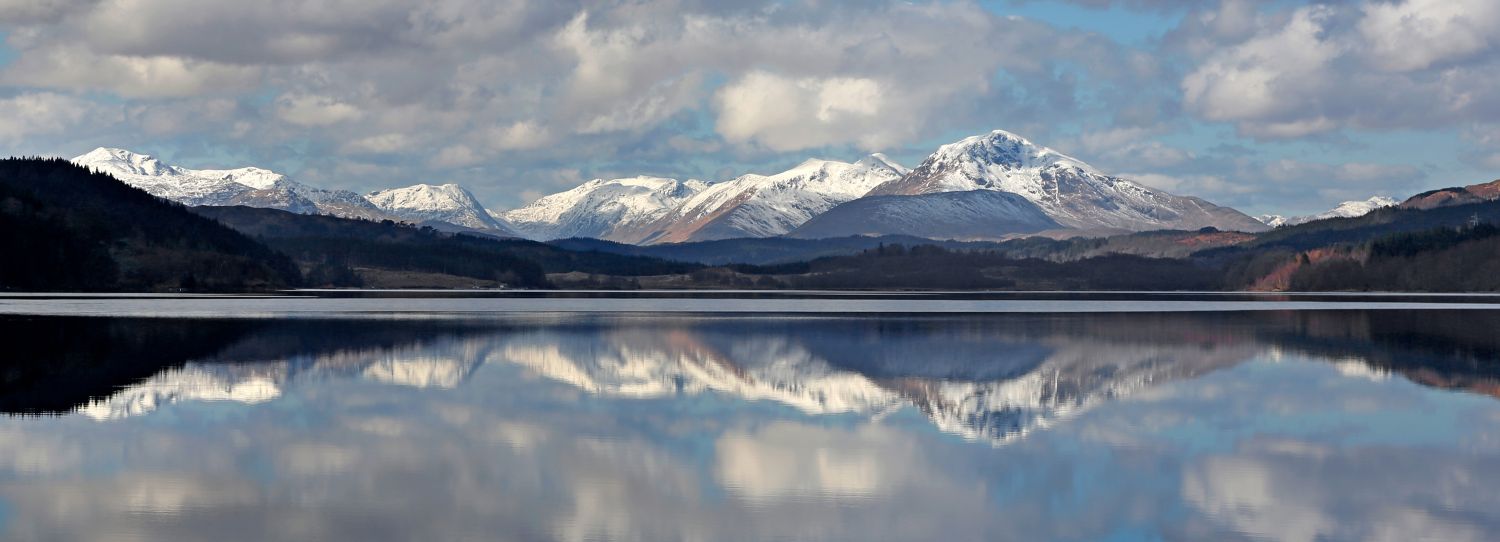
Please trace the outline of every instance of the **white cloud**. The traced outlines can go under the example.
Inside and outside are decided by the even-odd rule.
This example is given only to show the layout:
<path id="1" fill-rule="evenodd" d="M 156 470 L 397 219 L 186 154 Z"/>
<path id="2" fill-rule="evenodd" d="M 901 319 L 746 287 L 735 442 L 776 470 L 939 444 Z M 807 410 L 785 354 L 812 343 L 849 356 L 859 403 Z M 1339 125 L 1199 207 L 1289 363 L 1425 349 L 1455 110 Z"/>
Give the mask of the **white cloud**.
<path id="1" fill-rule="evenodd" d="M 306 95 L 284 95 L 276 100 L 276 114 L 281 120 L 297 126 L 324 126 L 357 119 L 363 115 L 358 107 L 326 96 Z"/>
<path id="2" fill-rule="evenodd" d="M 1324 92 L 1329 62 L 1341 53 L 1340 46 L 1323 39 L 1323 25 L 1331 16 L 1330 9 L 1319 7 L 1298 9 L 1280 31 L 1260 35 L 1234 47 L 1217 52 L 1181 81 L 1185 105 L 1206 119 L 1224 121 L 1269 120 L 1275 123 L 1267 135 L 1299 136 L 1331 129 L 1329 124 L 1295 120 L 1289 123 L 1285 117 L 1300 112 L 1297 108 L 1303 96 Z"/>
<path id="3" fill-rule="evenodd" d="M 366 137 L 348 142 L 340 147 L 340 152 L 347 154 L 385 154 L 398 152 L 408 149 L 413 143 L 412 138 L 406 134 L 398 133 L 388 133 Z"/>
<path id="4" fill-rule="evenodd" d="M 1162 128 L 1127 127 L 1088 131 L 1074 138 L 1059 141 L 1057 148 L 1108 169 L 1150 168 L 1154 169 L 1169 168 L 1186 162 L 1195 158 L 1194 153 L 1151 139 L 1162 132 Z"/>
<path id="5" fill-rule="evenodd" d="M 1220 33 L 1208 22 L 1243 4 L 1226 0 L 1219 9 L 1188 18 L 1168 41 L 1196 59 L 1180 83 L 1185 109 L 1202 119 L 1233 123 L 1243 135 L 1261 139 L 1296 139 L 1348 129 L 1377 130 L 1448 127 L 1471 118 L 1489 118 L 1500 112 L 1500 101 L 1492 90 L 1500 87 L 1500 57 L 1495 54 L 1499 41 L 1489 35 L 1500 22 L 1500 4 L 1487 0 L 1405 0 L 1334 3 L 1300 7 L 1284 13 L 1260 13 L 1254 17 L 1234 16 L 1237 21 L 1254 21 L 1248 34 L 1238 36 L 1245 25 L 1236 23 L 1234 32 Z"/>
<path id="6" fill-rule="evenodd" d="M 143 57 L 103 54 L 76 47 L 62 45 L 23 54 L 0 75 L 0 83 L 15 86 L 110 92 L 126 97 L 145 98 L 193 96 L 241 92 L 258 87 L 261 71 L 258 67 L 228 65 L 173 56 Z"/>
<path id="7" fill-rule="evenodd" d="M 1423 69 L 1485 50 L 1499 43 L 1494 35 L 1496 28 L 1500 28 L 1500 3 L 1492 0 L 1405 0 L 1398 2 L 1372 2 L 1363 7 L 1364 17 L 1358 25 L 1359 34 L 1369 46 L 1368 54 L 1376 66 L 1389 71 L 1406 71 Z"/>
<path id="8" fill-rule="evenodd" d="M 888 120 L 882 116 L 884 99 L 881 83 L 867 78 L 813 78 L 793 79 L 766 72 L 753 72 L 722 88 L 715 97 L 719 115 L 716 130 L 732 143 L 754 143 L 776 151 L 789 151 L 854 141 L 866 149 L 875 150 L 899 141 L 901 126 L 888 126 Z M 895 134 L 886 133 L 897 129 Z"/>
<path id="9" fill-rule="evenodd" d="M 496 129 L 493 134 L 493 143 L 496 148 L 506 150 L 514 150 L 535 149 L 551 142 L 551 133 L 547 128 L 532 121 L 519 121 L 502 128 Z"/>
<path id="10" fill-rule="evenodd" d="M 19 94 L 10 98 L 0 99 L 0 140 L 21 141 L 32 135 L 62 133 L 81 125 L 98 112 L 91 102 L 66 95 L 48 92 Z"/>

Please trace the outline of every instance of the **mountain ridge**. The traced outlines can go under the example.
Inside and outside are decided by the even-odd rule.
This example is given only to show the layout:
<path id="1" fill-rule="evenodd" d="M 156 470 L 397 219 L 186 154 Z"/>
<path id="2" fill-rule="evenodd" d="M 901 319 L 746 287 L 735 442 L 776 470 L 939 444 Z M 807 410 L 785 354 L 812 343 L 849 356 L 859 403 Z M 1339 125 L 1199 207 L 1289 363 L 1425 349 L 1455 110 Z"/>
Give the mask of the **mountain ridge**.
<path id="1" fill-rule="evenodd" d="M 422 222 L 458 220 L 455 226 L 495 231 L 507 236 L 518 236 L 511 228 L 494 218 L 463 188 L 435 190 L 428 184 L 377 191 L 371 194 L 388 194 L 383 206 L 353 191 L 321 189 L 295 181 L 282 174 L 255 166 L 227 169 L 193 169 L 165 163 L 154 156 L 118 148 L 100 147 L 68 160 L 74 164 L 110 175 L 130 186 L 138 188 L 155 196 L 191 206 L 243 206 L 283 210 L 303 214 L 323 214 L 345 218 Z M 442 191 L 447 193 L 448 209 L 432 206 Z M 428 194 L 428 205 L 421 204 L 420 194 Z"/>
<path id="2" fill-rule="evenodd" d="M 987 134 L 972 136 L 943 146 L 901 178 L 875 188 L 868 195 L 912 195 L 975 190 L 996 190 L 1018 194 L 1034 203 L 1060 225 L 1081 230 L 1110 230 L 1193 229 L 1213 227 L 1223 230 L 1261 231 L 1267 228 L 1264 224 L 1233 209 L 1216 205 L 1199 198 L 1174 195 L 1118 177 L 1106 175 L 1086 163 L 1007 131 L 995 130 Z"/>

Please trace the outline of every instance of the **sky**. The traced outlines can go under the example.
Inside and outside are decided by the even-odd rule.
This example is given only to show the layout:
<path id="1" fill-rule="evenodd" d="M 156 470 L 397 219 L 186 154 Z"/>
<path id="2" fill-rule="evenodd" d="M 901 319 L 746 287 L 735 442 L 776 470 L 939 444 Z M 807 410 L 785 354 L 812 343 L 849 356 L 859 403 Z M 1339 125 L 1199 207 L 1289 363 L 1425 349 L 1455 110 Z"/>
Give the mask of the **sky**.
<path id="1" fill-rule="evenodd" d="M 994 129 L 1005 129 L 1141 183 L 1258 213 L 1303 214 L 1327 209 L 1341 201 L 1483 182 L 1500 177 L 1500 33 L 1500 3 L 1493 0 L 1053 0 L 942 1 L 794 0 L 259 0 L 0 0 L 0 155 L 78 155 L 100 146 L 127 148 L 192 168 L 260 165 L 316 186 L 362 191 L 421 183 L 460 182 L 491 208 L 508 209 L 592 179 L 648 175 L 716 181 L 747 173 L 776 173 L 812 157 L 852 161 L 879 151 L 913 167 L 941 144 Z"/>

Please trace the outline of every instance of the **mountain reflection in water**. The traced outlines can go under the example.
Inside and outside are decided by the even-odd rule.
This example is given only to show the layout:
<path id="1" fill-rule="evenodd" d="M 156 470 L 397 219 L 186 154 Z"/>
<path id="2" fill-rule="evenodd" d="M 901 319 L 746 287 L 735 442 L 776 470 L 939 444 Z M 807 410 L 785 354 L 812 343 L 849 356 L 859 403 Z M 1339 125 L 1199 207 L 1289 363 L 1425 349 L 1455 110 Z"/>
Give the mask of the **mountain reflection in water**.
<path id="1" fill-rule="evenodd" d="M 1421 531 L 1484 540 L 1497 533 L 1493 492 L 1500 439 L 1500 317 L 1489 311 L 1342 311 L 872 317 L 734 317 L 534 316 L 498 319 L 401 321 L 6 318 L 2 325 L 21 342 L 5 358 L 0 407 L 14 415 L 0 429 L 0 538 L 187 538 L 232 524 L 245 528 L 243 537 L 588 539 L 931 538 L 1097 539 L 1180 538 L 1359 539 Z M 1415 487 L 1383 465 L 1412 464 L 1416 450 L 1433 455 L 1431 487 Z M 59 526 L 31 515 L 77 499 L 89 525 Z M 316 523 L 312 534 L 254 523 L 259 518 Z M 923 517 L 901 526 L 878 514 L 889 505 Z M 1344 492 L 1327 484 L 1380 488 L 1397 501 Z M 117 493 L 123 512 L 75 492 Z M 298 501 L 338 509 L 314 522 Z M 171 462 L 186 452 L 200 468 L 183 473 Z M 184 521 L 131 522 L 145 511 Z M 1129 500 L 1133 493 L 1173 495 L 1155 502 Z M 1344 457 L 1340 447 L 1364 444 L 1360 458 Z M 532 507 L 566 502 L 566 509 L 540 513 Z M 399 529 L 366 520 L 402 517 Z"/>

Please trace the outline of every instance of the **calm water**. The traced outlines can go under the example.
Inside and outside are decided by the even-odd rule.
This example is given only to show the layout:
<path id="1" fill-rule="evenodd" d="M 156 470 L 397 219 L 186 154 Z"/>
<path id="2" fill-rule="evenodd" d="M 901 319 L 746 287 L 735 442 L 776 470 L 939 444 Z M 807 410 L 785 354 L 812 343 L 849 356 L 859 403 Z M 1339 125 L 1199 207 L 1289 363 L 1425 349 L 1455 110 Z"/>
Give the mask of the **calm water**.
<path id="1" fill-rule="evenodd" d="M 1500 529 L 1500 312 L 1474 299 L 1367 305 L 1295 300 L 1155 300 L 1101 312 L 1047 313 L 1030 304 L 1006 313 L 964 314 L 887 298 L 794 300 L 775 315 L 685 314 L 778 300 L 645 300 L 684 314 L 576 313 L 567 300 L 298 300 L 82 298 L 71 300 L 0 299 L 6 348 L 0 360 L 0 497 L 0 539 L 7 540 L 1372 540 L 1498 540 Z M 907 303 L 898 315 L 862 314 L 861 303 Z M 417 306 L 397 319 L 372 306 Z M 1012 298 L 958 303 L 1057 303 Z M 1301 302 L 1340 310 L 1295 310 Z M 1070 299 L 1097 308 L 1112 300 Z"/>

